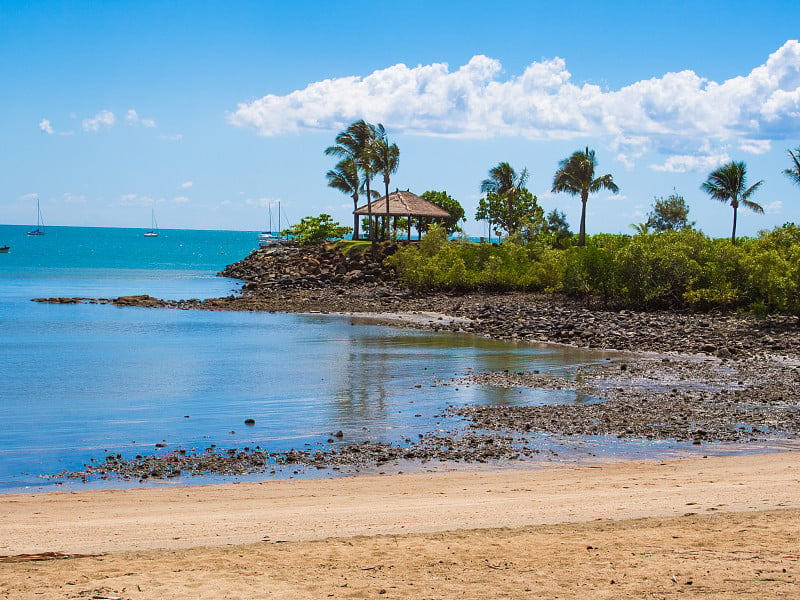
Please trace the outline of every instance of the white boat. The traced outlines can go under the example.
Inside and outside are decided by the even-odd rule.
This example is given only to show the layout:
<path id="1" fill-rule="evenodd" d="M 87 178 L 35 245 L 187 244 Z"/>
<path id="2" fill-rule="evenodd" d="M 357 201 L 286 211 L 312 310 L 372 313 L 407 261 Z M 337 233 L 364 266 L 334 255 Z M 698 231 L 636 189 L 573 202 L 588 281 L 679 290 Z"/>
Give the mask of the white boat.
<path id="1" fill-rule="evenodd" d="M 154 209 L 151 209 L 151 229 L 144 234 L 145 237 L 158 237 L 159 234 L 156 219 L 154 213 Z"/>
<path id="2" fill-rule="evenodd" d="M 27 235 L 32 236 L 43 235 L 46 233 L 44 224 L 41 212 L 40 207 L 39 199 L 37 197 L 37 224 L 36 228 L 32 230 L 27 232 Z"/>
<path id="3" fill-rule="evenodd" d="M 258 237 L 259 247 L 264 248 L 277 246 L 281 244 L 282 239 L 279 233 L 269 231 L 259 232 Z"/>
<path id="4" fill-rule="evenodd" d="M 281 245 L 283 240 L 279 232 L 272 231 L 272 220 L 271 205 L 269 208 L 269 225 L 270 229 L 267 231 L 263 231 L 258 234 L 258 242 L 260 248 L 267 248 Z M 278 203 L 278 225 L 280 229 L 280 203 Z"/>

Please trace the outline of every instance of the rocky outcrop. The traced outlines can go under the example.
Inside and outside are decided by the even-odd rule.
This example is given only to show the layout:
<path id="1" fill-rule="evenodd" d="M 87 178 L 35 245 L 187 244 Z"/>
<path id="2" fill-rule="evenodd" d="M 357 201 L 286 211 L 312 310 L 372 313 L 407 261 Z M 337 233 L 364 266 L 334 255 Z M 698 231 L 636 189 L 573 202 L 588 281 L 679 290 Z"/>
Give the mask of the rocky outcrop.
<path id="1" fill-rule="evenodd" d="M 346 254 L 336 246 L 311 246 L 301 247 L 284 245 L 276 247 L 256 250 L 243 260 L 228 266 L 219 275 L 245 281 L 244 291 L 254 291 L 261 288 L 278 287 L 293 289 L 307 289 L 339 284 L 353 285 L 383 281 L 395 281 L 396 272 L 383 264 L 384 259 L 396 251 L 398 245 L 391 243 L 362 248 L 352 248 Z"/>

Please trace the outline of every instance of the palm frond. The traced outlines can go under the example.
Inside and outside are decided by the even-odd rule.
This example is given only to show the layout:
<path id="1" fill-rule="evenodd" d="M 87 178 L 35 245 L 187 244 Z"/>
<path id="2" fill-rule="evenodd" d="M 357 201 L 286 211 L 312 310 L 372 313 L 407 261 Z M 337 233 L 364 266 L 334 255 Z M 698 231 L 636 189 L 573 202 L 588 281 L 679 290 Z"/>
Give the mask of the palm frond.
<path id="1" fill-rule="evenodd" d="M 740 200 L 741 205 L 759 214 L 763 214 L 764 210 L 761 205 L 752 201 L 745 199 Z"/>
<path id="2" fill-rule="evenodd" d="M 792 180 L 794 184 L 800 185 L 800 147 L 798 147 L 796 151 L 788 150 L 787 152 L 794 164 L 794 167 L 785 169 L 783 173 Z"/>

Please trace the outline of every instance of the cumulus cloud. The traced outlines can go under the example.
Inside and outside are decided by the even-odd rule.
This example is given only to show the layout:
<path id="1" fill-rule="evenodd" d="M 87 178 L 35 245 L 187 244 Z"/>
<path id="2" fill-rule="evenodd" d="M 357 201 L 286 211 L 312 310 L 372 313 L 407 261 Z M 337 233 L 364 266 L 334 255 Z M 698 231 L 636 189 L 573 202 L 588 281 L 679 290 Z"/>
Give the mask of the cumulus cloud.
<path id="1" fill-rule="evenodd" d="M 193 182 L 191 181 L 186 181 L 180 185 L 181 188 L 186 189 L 190 188 L 193 186 Z"/>
<path id="2" fill-rule="evenodd" d="M 776 214 L 781 214 L 783 209 L 783 201 L 779 200 L 762 205 L 762 206 L 766 215 L 767 214 L 773 215 Z"/>
<path id="3" fill-rule="evenodd" d="M 73 134 L 73 131 L 66 131 L 62 132 L 56 131 L 49 119 L 44 118 L 39 121 L 38 127 L 41 131 L 49 135 L 69 136 Z"/>
<path id="4" fill-rule="evenodd" d="M 56 134 L 52 126 L 50 120 L 43 118 L 39 123 L 39 129 L 44 132 L 50 135 Z"/>
<path id="5" fill-rule="evenodd" d="M 764 154 L 769 152 L 772 147 L 772 140 L 744 140 L 740 143 L 739 148 L 744 151 L 753 154 Z"/>
<path id="6" fill-rule="evenodd" d="M 242 103 L 228 116 L 230 124 L 254 129 L 259 135 L 272 136 L 307 130 L 339 130 L 358 118 L 384 123 L 396 131 L 412 134 L 469 138 L 520 136 L 534 140 L 608 137 L 620 161 L 629 168 L 649 150 L 676 155 L 655 169 L 673 171 L 702 167 L 718 159 L 723 145 L 734 143 L 744 152 L 759 154 L 768 151 L 770 141 L 800 136 L 800 42 L 791 39 L 749 73 L 716 83 L 690 70 L 668 73 L 612 90 L 573 82 L 562 57 L 530 63 L 521 74 L 503 78 L 502 63 L 485 55 L 474 56 L 467 64 L 452 70 L 445 62 L 409 67 L 401 63 L 366 75 L 322 80 L 283 96 L 270 94 L 250 102 Z M 716 148 L 704 154 L 702 147 L 709 139 Z M 682 155 L 673 148 L 677 143 L 687 147 Z"/>
<path id="7" fill-rule="evenodd" d="M 155 120 L 148 118 L 142 118 L 138 115 L 137 111 L 133 109 L 129 109 L 126 114 L 125 120 L 128 125 L 135 126 L 142 126 L 148 128 L 152 128 L 156 126 Z"/>
<path id="8" fill-rule="evenodd" d="M 82 127 L 84 131 L 91 132 L 96 132 L 105 127 L 110 127 L 114 125 L 116 121 L 116 118 L 113 112 L 106 110 L 102 110 L 93 117 L 82 120 Z"/>
<path id="9" fill-rule="evenodd" d="M 661 164 L 654 164 L 650 165 L 651 170 L 673 173 L 683 173 L 691 171 L 710 171 L 732 160 L 726 152 L 719 154 L 710 154 L 676 155 L 670 156 Z"/>
<path id="10" fill-rule="evenodd" d="M 173 198 L 173 202 L 177 203 L 182 204 L 190 202 L 189 198 L 185 196 L 179 196 Z"/>

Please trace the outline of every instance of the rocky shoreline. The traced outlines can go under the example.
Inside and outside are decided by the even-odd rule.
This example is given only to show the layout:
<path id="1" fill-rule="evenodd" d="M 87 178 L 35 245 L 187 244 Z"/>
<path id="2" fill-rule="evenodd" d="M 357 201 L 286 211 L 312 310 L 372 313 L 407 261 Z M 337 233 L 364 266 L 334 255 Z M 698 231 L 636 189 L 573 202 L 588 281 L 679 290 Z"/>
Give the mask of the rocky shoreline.
<path id="1" fill-rule="evenodd" d="M 622 350 L 632 354 L 599 366 L 578 368 L 573 379 L 561 379 L 530 372 L 475 373 L 445 384 L 572 389 L 604 401 L 573 405 L 508 407 L 471 406 L 449 412 L 450 416 L 466 420 L 469 428 L 431 434 L 396 445 L 362 443 L 274 454 L 251 448 L 189 453 L 180 449 L 171 454 L 125 459 L 111 455 L 80 472 L 59 474 L 69 478 L 110 477 L 129 479 L 169 478 L 181 474 L 222 474 L 269 473 L 276 468 L 353 469 L 395 461 L 454 461 L 476 463 L 530 458 L 540 452 L 529 443 L 535 434 L 579 435 L 685 441 L 697 444 L 720 441 L 742 443 L 792 439 L 800 435 L 800 318 L 788 316 L 755 317 L 749 314 L 619 310 L 549 294 L 513 292 L 461 294 L 410 290 L 399 285 L 380 261 L 395 249 L 387 246 L 380 254 L 343 257 L 338 251 L 283 248 L 257 251 L 219 274 L 245 281 L 241 294 L 205 300 L 164 301 L 147 296 L 131 296 L 111 299 L 41 298 L 36 301 L 56 303 L 84 302 L 156 308 L 358 314 L 396 325 L 465 333 L 525 343 L 559 343 L 578 347 Z"/>

